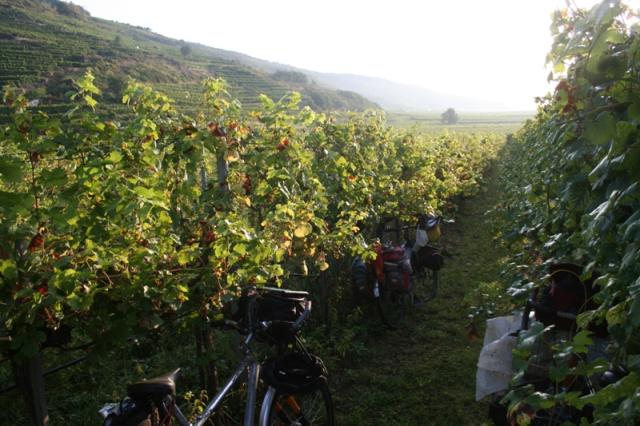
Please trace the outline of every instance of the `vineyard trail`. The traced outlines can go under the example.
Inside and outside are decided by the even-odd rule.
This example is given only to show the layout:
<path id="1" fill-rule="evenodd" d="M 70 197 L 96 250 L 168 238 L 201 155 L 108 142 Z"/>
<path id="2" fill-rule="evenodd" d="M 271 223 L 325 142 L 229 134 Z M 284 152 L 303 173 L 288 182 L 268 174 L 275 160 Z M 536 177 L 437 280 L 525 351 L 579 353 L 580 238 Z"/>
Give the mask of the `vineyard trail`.
<path id="1" fill-rule="evenodd" d="M 367 340 L 367 355 L 349 368 L 334 375 L 333 386 L 339 425 L 479 425 L 486 420 L 487 406 L 474 400 L 476 363 L 482 340 L 468 331 L 469 294 L 480 284 L 497 280 L 499 276 L 499 261 L 505 254 L 494 240 L 495 232 L 485 213 L 497 205 L 499 194 L 497 177 L 495 170 L 488 174 L 479 194 L 461 202 L 455 224 L 446 225 L 443 231 L 443 243 L 447 254 L 437 298 L 413 309 L 404 327 L 395 331 L 380 331 Z"/>

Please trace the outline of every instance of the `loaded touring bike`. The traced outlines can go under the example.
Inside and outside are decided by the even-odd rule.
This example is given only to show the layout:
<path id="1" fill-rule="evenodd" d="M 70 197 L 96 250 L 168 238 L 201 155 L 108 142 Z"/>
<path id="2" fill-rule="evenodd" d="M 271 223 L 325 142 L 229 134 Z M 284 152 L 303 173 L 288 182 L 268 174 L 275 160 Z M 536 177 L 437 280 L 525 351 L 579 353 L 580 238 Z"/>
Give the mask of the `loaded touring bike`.
<path id="1" fill-rule="evenodd" d="M 616 383 L 630 372 L 618 359 L 612 359 L 607 350 L 612 338 L 607 323 L 592 321 L 578 328 L 578 318 L 581 314 L 598 308 L 596 278 L 600 275 L 595 270 L 588 279 L 582 279 L 583 267 L 573 263 L 549 263 L 547 277 L 533 288 L 522 313 L 520 328 L 486 344 L 479 357 L 477 378 L 481 378 L 481 385 L 484 396 L 493 395 L 488 417 L 498 426 L 513 424 L 518 417 L 527 418 L 530 426 L 558 426 L 570 424 L 592 424 L 594 420 L 594 406 L 588 402 L 581 405 L 568 403 L 562 395 L 572 394 L 584 401 L 606 387 Z M 517 339 L 528 342 L 526 351 L 519 351 L 521 357 L 526 353 L 526 363 L 520 363 L 524 368 L 510 381 L 502 381 L 501 375 L 513 376 L 515 366 L 511 358 Z M 581 350 L 565 351 L 564 347 L 585 331 L 584 337 L 589 343 Z M 539 397 L 538 401 L 548 401 L 552 404 L 536 404 L 536 399 L 525 398 L 516 404 L 505 395 L 511 390 L 513 395 L 524 395 L 535 392 Z"/>
<path id="2" fill-rule="evenodd" d="M 377 258 L 369 264 L 358 258 L 354 259 L 351 269 L 354 290 L 358 298 L 365 297 L 373 300 L 383 322 L 390 328 L 396 328 L 404 316 L 407 309 L 416 303 L 435 298 L 439 281 L 439 271 L 443 265 L 443 258 L 437 247 L 431 244 L 439 240 L 441 217 L 419 215 L 416 225 L 402 226 L 398 217 L 383 218 L 375 231 L 379 242 L 376 248 Z"/>
<path id="3" fill-rule="evenodd" d="M 202 426 L 213 416 L 230 390 L 246 377 L 247 391 L 243 425 L 250 426 L 256 424 L 256 412 L 259 390 L 264 389 L 258 420 L 258 425 L 334 426 L 333 405 L 327 382 L 328 373 L 320 358 L 308 352 L 297 335 L 310 313 L 311 307 L 307 292 L 263 287 L 245 290 L 239 304 L 240 308 L 238 321 L 224 320 L 213 325 L 235 329 L 245 336 L 242 343 L 244 355 L 233 374 L 195 420 L 190 423 L 177 404 L 175 383 L 179 369 L 162 376 L 128 385 L 127 396 L 122 402 L 106 405 L 99 411 L 105 419 L 104 426 L 155 426 L 172 425 L 174 418 L 179 426 Z M 276 348 L 276 355 L 260 362 L 253 354 L 252 345 L 256 340 L 268 343 Z"/>

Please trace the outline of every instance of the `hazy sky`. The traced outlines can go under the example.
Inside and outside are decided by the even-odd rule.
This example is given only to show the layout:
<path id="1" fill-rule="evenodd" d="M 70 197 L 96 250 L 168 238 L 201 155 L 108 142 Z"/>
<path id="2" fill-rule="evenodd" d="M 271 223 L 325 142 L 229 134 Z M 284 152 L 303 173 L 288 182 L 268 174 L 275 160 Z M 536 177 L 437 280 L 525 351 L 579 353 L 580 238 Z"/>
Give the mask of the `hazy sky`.
<path id="1" fill-rule="evenodd" d="M 550 16 L 553 10 L 564 6 L 564 0 L 450 0 L 446 1 L 416 0 L 200 0 L 161 1 L 157 0 L 73 0 L 95 16 L 147 27 L 163 35 L 244 53 L 260 58 L 317 71 L 361 74 L 389 79 L 397 82 L 415 84 L 440 92 L 500 102 L 514 110 L 534 110 L 533 97 L 544 94 L 548 89 L 544 59 L 552 41 L 549 34 Z M 591 6 L 596 0 L 574 0 L 580 6 Z M 640 0 L 626 1 L 636 7 Z"/>

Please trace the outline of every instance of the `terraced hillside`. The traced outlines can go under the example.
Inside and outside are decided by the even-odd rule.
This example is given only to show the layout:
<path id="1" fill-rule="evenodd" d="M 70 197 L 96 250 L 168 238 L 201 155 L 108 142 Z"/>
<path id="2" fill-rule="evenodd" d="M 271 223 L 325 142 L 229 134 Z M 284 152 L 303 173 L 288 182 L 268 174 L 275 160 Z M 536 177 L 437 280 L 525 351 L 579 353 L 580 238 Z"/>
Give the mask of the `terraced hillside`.
<path id="1" fill-rule="evenodd" d="M 330 90 L 316 84 L 300 73 L 273 74 L 244 65 L 231 58 L 238 54 L 161 36 L 143 28 L 94 18 L 78 6 L 56 0 L 0 0 L 0 85 L 15 84 L 23 86 L 51 112 L 61 111 L 67 100 L 66 94 L 72 87 L 72 79 L 91 66 L 100 78 L 98 85 L 104 89 L 103 100 L 111 103 L 110 110 L 117 112 L 121 89 L 129 77 L 148 82 L 161 89 L 189 111 L 198 103 L 199 83 L 208 75 L 224 77 L 231 85 L 233 93 L 247 107 L 257 106 L 257 96 L 262 93 L 276 99 L 295 89 L 303 94 L 303 103 L 319 110 L 360 110 L 376 106 L 361 96 L 351 92 Z"/>

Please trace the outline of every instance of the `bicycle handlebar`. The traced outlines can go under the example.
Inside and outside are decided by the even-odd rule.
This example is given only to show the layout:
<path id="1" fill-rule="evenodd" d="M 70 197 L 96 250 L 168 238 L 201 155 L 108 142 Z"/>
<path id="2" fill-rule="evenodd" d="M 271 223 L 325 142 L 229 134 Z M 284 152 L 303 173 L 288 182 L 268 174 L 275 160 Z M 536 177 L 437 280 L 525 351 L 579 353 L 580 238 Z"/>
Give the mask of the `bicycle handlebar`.
<path id="1" fill-rule="evenodd" d="M 269 328 L 275 325 L 290 325 L 291 331 L 295 334 L 301 329 L 304 323 L 309 316 L 311 311 L 311 301 L 306 301 L 304 307 L 304 311 L 298 319 L 292 323 L 285 321 L 279 320 L 265 321 L 259 322 L 265 331 Z"/>
<path id="2" fill-rule="evenodd" d="M 385 228 L 381 231 L 385 233 L 390 232 L 396 232 L 410 230 L 416 229 L 416 225 L 407 225 L 396 228 Z"/>

